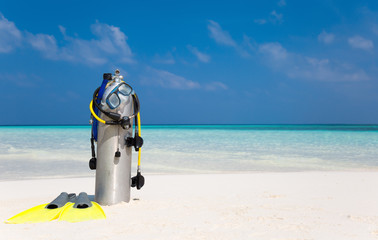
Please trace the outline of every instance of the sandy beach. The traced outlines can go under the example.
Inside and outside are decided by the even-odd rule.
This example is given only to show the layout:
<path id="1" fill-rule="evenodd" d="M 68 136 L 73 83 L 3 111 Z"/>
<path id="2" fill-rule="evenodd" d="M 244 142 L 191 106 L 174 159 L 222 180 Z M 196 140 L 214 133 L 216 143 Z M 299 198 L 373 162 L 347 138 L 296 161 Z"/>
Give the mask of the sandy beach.
<path id="1" fill-rule="evenodd" d="M 65 4 L 36 0 L 32 1 L 2 0 L 0 6 L 0 240 L 378 240 L 378 0 L 348 1 L 328 0 L 314 2 L 295 0 L 247 1 L 116 1 L 74 1 Z M 118 202 L 110 207 L 89 203 L 88 198 L 102 204 Z M 93 205 L 99 214 L 82 210 Z M 130 184 L 143 189 L 129 191 Z M 39 220 L 43 223 L 14 224 Z M 102 220 L 77 221 L 89 218 Z"/>
<path id="2" fill-rule="evenodd" d="M 204 174 L 200 175 L 156 175 L 146 176 L 146 186 L 140 191 L 132 190 L 132 201 L 103 208 L 107 216 L 107 220 L 102 220 L 72 223 L 54 221 L 45 223 L 11 225 L 3 222 L 8 218 L 35 205 L 48 202 L 56 197 L 62 191 L 78 193 L 84 191 L 93 197 L 94 191 L 94 178 L 47 179 L 0 182 L 0 218 L 2 222 L 0 226 L 1 239 L 323 239 L 378 239 L 378 193 L 377 188 L 378 172 L 299 172 L 295 173 Z"/>

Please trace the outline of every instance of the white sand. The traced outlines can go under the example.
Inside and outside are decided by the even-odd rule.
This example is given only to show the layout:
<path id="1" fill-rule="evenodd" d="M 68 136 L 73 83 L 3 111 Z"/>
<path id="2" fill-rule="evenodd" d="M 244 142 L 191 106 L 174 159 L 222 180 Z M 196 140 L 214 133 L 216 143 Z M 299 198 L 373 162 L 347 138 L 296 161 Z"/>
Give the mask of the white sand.
<path id="1" fill-rule="evenodd" d="M 356 239 L 361 240 L 378 239 L 378 172 L 306 172 L 304 173 L 261 173 L 239 174 L 197 175 L 162 175 L 146 176 L 146 186 L 140 191 L 132 190 L 132 198 L 140 199 L 116 205 L 103 207 L 108 219 L 76 223 L 72 223 L 52 221 L 47 223 L 15 225 L 0 223 L 0 239 L 42 239 L 46 240 L 65 239 L 123 239 L 218 239 L 300 239 L 339 240 Z M 0 182 L 0 220 L 3 221 L 17 213 L 38 204 L 47 203 L 63 191 L 78 193 L 85 190 L 88 194 L 94 194 L 94 178 L 77 178 L 75 179 L 51 179 L 5 182 Z"/>

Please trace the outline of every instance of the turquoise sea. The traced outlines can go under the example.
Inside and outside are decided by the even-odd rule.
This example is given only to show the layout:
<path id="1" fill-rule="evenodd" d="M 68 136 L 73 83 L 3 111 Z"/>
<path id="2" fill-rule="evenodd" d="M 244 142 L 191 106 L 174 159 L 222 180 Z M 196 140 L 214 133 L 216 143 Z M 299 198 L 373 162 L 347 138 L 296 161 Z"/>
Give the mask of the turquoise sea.
<path id="1" fill-rule="evenodd" d="M 142 150 L 142 171 L 146 174 L 214 173 L 233 172 L 296 171 L 378 171 L 378 125 L 147 125 L 142 127 L 142 134 L 145 144 Z M 88 169 L 88 161 L 91 157 L 90 148 L 90 126 L 0 126 L 0 180 L 14 180 L 18 179 L 84 176 L 93 176 L 95 172 Z M 135 171 L 137 155 L 133 155 L 133 171 Z"/>

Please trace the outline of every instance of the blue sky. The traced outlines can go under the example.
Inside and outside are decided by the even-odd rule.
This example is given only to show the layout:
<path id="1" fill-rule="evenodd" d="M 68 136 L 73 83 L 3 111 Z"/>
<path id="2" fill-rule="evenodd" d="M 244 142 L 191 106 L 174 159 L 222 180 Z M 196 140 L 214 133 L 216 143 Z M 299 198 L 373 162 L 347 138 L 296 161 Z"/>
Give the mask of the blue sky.
<path id="1" fill-rule="evenodd" d="M 102 73 L 120 69 L 128 83 L 133 86 L 141 101 L 142 122 L 152 124 L 262 124 L 287 123 L 291 124 L 332 123 L 378 123 L 378 69 L 376 63 L 378 59 L 378 3 L 374 1 L 318 1 L 314 2 L 285 0 L 265 1 L 94 1 L 81 2 L 20 1 L 0 1 L 0 100 L 2 104 L 0 124 L 87 124 L 90 116 L 88 105 L 94 91 L 102 82 Z"/>

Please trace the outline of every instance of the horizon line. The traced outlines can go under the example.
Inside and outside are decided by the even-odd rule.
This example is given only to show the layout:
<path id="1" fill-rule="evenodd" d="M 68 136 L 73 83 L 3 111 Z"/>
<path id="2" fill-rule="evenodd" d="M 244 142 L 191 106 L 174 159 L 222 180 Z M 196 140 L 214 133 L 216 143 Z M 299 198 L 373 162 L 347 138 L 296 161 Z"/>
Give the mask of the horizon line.
<path id="1" fill-rule="evenodd" d="M 240 123 L 223 124 L 219 123 L 211 124 L 206 123 L 202 124 L 194 124 L 184 123 L 174 124 L 170 123 L 168 124 L 142 124 L 142 126 L 218 126 L 222 125 L 235 126 L 256 125 L 261 126 L 284 125 L 290 126 L 291 125 L 304 125 L 308 126 L 321 125 L 345 126 L 350 125 L 374 126 L 378 125 L 378 123 L 372 123 L 374 124 L 368 123 L 248 123 L 238 124 Z M 0 127 L 14 127 L 31 126 L 29 127 L 36 126 L 87 126 L 91 126 L 91 124 L 26 124 L 22 125 L 16 124 L 12 125 L 8 124 L 3 124 L 5 125 L 0 124 Z"/>

